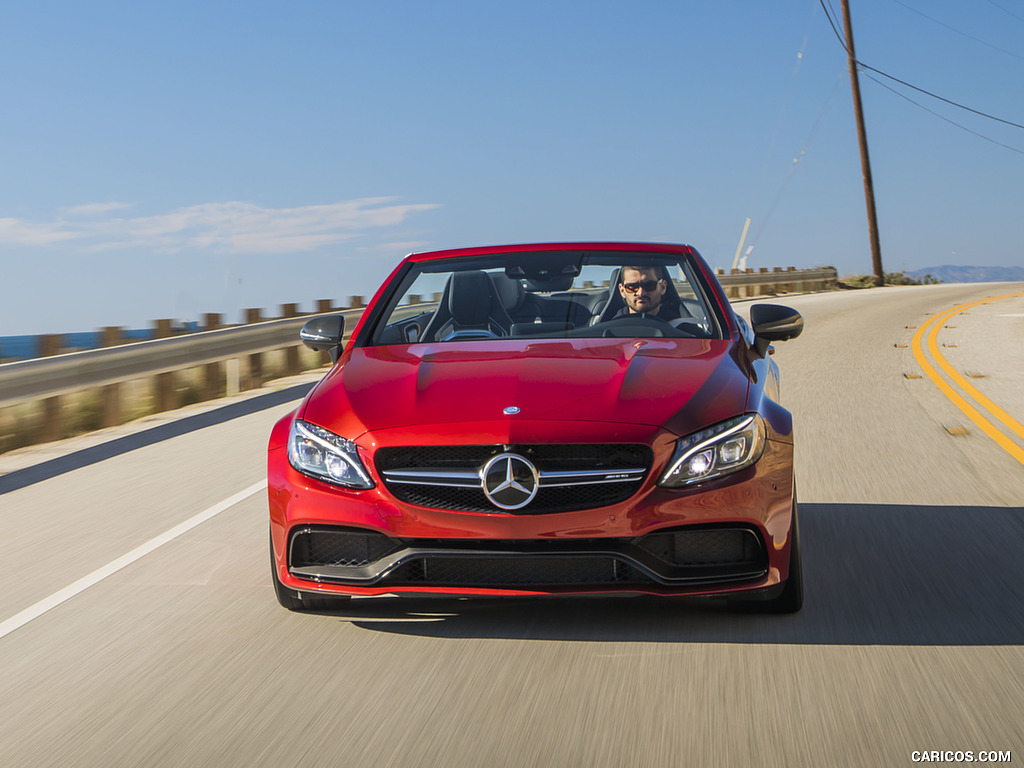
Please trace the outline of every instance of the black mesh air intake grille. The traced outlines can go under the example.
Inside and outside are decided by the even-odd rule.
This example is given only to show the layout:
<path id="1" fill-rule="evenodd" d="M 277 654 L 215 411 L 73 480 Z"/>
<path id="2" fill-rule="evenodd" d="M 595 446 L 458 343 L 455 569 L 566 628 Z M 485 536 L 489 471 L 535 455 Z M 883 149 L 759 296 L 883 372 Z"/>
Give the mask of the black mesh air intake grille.
<path id="1" fill-rule="evenodd" d="M 506 587 L 595 586 L 622 584 L 652 584 L 656 582 L 624 562 L 612 557 L 611 556 L 539 557 L 521 556 L 513 558 L 473 557 L 441 557 L 419 558 L 404 564 L 387 577 L 386 583 L 397 586 L 422 583 L 446 586 Z"/>
<path id="2" fill-rule="evenodd" d="M 303 528 L 298 530 L 293 534 L 289 560 L 290 567 L 327 566 L 363 566 L 377 561 L 401 549 L 401 542 L 378 533 L 351 530 Z"/>
<path id="3" fill-rule="evenodd" d="M 637 546 L 661 560 L 679 566 L 704 565 L 725 565 L 756 562 L 761 555 L 760 539 L 749 530 L 739 528 L 680 531 L 650 534 L 639 540 Z"/>

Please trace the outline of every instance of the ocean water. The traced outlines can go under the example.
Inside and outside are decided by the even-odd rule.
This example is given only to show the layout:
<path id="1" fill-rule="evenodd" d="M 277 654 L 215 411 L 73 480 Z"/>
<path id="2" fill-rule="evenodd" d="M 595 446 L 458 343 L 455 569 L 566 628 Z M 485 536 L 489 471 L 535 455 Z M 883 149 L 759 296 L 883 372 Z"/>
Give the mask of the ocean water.
<path id="1" fill-rule="evenodd" d="M 19 360 L 31 359 L 39 356 L 40 336 L 36 335 L 17 335 L 13 336 L 0 337 L 0 361 L 7 362 Z M 62 347 L 65 351 L 94 349 L 100 346 L 101 332 L 97 331 L 64 334 Z M 124 330 L 122 335 L 127 339 L 138 341 L 152 338 L 154 331 L 150 329 Z"/>

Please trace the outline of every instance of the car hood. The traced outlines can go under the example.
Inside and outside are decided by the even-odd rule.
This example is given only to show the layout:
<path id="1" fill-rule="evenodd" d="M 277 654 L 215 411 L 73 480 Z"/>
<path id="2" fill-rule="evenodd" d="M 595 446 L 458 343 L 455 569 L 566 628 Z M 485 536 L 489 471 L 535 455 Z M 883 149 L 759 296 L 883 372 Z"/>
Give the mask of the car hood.
<path id="1" fill-rule="evenodd" d="M 712 340 L 582 339 L 576 340 L 493 341 L 358 348 L 351 350 L 308 397 L 301 417 L 352 439 L 367 431 L 446 424 L 521 421 L 596 422 L 664 427 L 682 434 L 743 412 L 750 381 L 732 354 L 733 342 Z M 505 409 L 519 409 L 510 415 Z"/>

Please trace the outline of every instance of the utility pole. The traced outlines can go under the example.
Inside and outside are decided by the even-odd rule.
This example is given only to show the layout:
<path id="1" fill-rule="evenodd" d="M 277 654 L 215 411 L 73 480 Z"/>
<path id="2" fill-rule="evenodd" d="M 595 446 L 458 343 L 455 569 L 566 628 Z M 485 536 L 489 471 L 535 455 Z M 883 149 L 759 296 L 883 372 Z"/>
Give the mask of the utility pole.
<path id="1" fill-rule="evenodd" d="M 849 0 L 841 0 L 844 28 L 857 127 L 868 220 L 874 278 L 875 285 L 883 285 L 884 275 L 881 259 L 881 253 L 872 177 L 864 121 L 849 5 Z"/>

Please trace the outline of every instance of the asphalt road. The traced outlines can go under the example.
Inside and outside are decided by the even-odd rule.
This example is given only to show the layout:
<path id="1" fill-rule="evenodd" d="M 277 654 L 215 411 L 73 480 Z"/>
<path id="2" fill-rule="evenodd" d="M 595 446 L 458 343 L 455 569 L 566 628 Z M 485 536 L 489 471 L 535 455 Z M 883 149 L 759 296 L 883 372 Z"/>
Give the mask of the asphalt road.
<path id="1" fill-rule="evenodd" d="M 912 335 L 933 314 L 974 299 L 1024 291 L 1024 284 L 901 288 L 789 298 L 808 323 L 801 339 L 777 345 L 784 401 L 795 413 L 807 601 L 802 613 L 785 617 L 733 615 L 713 603 L 646 599 L 528 600 L 377 599 L 355 601 L 344 614 L 299 616 L 278 607 L 270 587 L 265 502 L 259 491 L 221 509 L 217 504 L 263 480 L 265 442 L 273 420 L 287 412 L 304 386 L 162 419 L 0 458 L 0 584 L 0 766 L 468 766 L 911 765 L 914 750 L 1011 751 L 1018 763 L 1024 756 L 1024 466 L 983 432 L 924 375 L 913 356 Z M 970 381 L 1014 418 L 1024 420 L 1024 295 L 973 308 L 939 333 L 940 351 L 953 367 L 985 376 Z M 169 542 L 158 537 L 186 521 Z M 105 567 L 134 552 L 118 571 Z"/>

